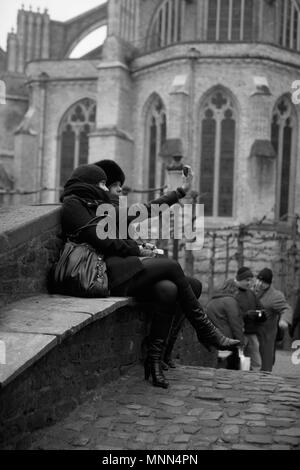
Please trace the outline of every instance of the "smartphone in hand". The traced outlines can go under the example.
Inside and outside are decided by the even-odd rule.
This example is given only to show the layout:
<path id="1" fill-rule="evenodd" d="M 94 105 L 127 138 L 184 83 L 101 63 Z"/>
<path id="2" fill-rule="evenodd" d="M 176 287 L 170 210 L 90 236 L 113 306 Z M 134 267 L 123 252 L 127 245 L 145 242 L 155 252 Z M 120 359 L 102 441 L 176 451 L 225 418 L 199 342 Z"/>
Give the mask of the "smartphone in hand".
<path id="1" fill-rule="evenodd" d="M 191 174 L 191 167 L 188 165 L 184 165 L 183 170 L 183 174 L 186 178 L 187 177 Z"/>

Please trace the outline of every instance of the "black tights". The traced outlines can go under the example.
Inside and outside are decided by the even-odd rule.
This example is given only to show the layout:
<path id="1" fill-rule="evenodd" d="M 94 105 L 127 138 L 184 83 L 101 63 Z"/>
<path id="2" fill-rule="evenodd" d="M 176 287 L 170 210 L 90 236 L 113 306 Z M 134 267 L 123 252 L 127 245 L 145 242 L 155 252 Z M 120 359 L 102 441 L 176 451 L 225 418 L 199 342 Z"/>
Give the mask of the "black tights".
<path id="1" fill-rule="evenodd" d="M 160 313 L 160 318 L 157 316 L 154 317 L 151 329 L 153 336 L 157 337 L 166 338 L 169 332 L 173 318 L 178 310 L 177 302 L 180 300 L 180 292 L 182 287 L 187 284 L 190 284 L 195 295 L 195 299 L 199 297 L 201 293 L 201 283 L 194 279 L 186 277 L 180 265 L 176 261 L 166 258 L 147 258 L 142 261 L 144 269 L 135 276 L 128 285 L 127 294 L 135 297 L 144 301 L 154 301 L 159 305 Z M 162 322 L 161 314 L 166 318 Z"/>

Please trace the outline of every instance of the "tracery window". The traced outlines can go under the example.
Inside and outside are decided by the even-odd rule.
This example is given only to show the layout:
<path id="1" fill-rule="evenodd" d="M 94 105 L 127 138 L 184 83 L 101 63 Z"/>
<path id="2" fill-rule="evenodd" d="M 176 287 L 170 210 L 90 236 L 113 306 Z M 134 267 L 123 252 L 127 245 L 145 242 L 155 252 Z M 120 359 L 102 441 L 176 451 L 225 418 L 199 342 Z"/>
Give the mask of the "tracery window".
<path id="1" fill-rule="evenodd" d="M 185 0 L 164 0 L 156 12 L 151 24 L 148 36 L 148 49 L 151 50 L 166 46 L 181 41 L 185 18 Z"/>
<path id="2" fill-rule="evenodd" d="M 208 0 L 207 36 L 207 40 L 212 41 L 251 41 L 253 38 L 253 0 Z"/>
<path id="3" fill-rule="evenodd" d="M 58 135 L 60 146 L 60 186 L 63 186 L 72 172 L 77 166 L 88 162 L 89 142 L 89 133 L 94 130 L 96 117 L 96 103 L 87 97 L 72 106 L 64 116 L 61 122 Z"/>
<path id="4" fill-rule="evenodd" d="M 276 196 L 277 208 L 277 217 L 285 220 L 287 216 L 293 210 L 293 179 L 295 155 L 295 144 L 297 125 L 296 114 L 293 106 L 288 96 L 283 96 L 278 102 L 274 109 L 271 130 L 271 140 L 277 156 L 277 192 Z"/>
<path id="5" fill-rule="evenodd" d="M 218 216 L 229 217 L 233 215 L 234 173 L 235 144 L 236 134 L 236 113 L 232 101 L 223 90 L 218 90 L 211 94 L 205 101 L 200 113 L 201 134 L 200 159 L 200 187 L 201 201 L 204 205 L 204 212 L 206 216 Z"/>
<path id="6" fill-rule="evenodd" d="M 300 50 L 300 6 L 296 0 L 279 0 L 280 28 L 280 32 L 279 43 L 283 46 L 292 49 Z"/>

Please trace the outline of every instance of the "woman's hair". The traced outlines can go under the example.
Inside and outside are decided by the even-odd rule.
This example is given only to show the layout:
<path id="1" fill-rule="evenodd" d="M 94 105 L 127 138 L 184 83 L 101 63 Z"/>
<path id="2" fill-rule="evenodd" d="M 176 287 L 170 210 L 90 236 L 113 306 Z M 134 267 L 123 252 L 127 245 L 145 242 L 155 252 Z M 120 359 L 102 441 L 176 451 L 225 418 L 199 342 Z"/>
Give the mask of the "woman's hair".
<path id="1" fill-rule="evenodd" d="M 238 287 L 235 282 L 234 279 L 230 279 L 225 281 L 220 291 L 225 294 L 229 294 L 234 296 L 236 295 L 238 291 Z"/>

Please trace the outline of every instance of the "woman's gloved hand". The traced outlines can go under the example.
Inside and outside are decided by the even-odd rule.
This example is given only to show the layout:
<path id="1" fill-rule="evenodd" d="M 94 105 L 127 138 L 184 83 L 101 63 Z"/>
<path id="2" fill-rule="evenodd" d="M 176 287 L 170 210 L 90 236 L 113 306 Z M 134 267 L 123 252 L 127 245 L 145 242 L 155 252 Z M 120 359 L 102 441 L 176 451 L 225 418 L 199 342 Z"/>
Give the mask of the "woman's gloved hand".
<path id="1" fill-rule="evenodd" d="M 145 248 L 141 245 L 139 246 L 140 252 L 140 256 L 145 257 L 155 257 L 156 255 L 152 249 L 149 249 Z"/>

